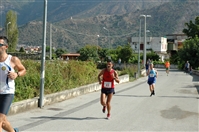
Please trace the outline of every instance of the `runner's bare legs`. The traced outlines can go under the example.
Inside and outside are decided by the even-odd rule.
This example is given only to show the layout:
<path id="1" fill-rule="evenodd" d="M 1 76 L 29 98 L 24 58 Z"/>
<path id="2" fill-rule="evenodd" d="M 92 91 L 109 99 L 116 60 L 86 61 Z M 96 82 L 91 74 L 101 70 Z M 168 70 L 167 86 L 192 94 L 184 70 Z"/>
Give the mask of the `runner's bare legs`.
<path id="1" fill-rule="evenodd" d="M 15 132 L 13 128 L 12 129 L 11 125 L 7 120 L 5 115 L 0 113 L 1 123 L 0 123 L 3 129 L 7 131 L 8 132 Z M 0 131 L 1 132 L 2 132 L 1 128 Z"/>
<path id="2" fill-rule="evenodd" d="M 106 94 L 102 93 L 101 94 L 100 101 L 102 106 L 106 106 Z"/>
<path id="3" fill-rule="evenodd" d="M 108 93 L 107 99 L 106 106 L 107 104 L 107 109 L 108 113 L 106 113 L 110 115 L 111 107 L 111 101 L 113 94 L 113 93 L 109 94 Z"/>

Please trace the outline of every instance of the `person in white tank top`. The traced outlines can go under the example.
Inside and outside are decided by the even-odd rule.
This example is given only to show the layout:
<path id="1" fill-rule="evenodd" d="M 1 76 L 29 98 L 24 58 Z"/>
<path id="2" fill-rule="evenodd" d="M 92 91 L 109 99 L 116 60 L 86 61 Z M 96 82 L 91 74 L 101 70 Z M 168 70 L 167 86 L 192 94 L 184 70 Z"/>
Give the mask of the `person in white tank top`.
<path id="1" fill-rule="evenodd" d="M 0 94 L 14 94 L 15 90 L 15 83 L 13 79 L 8 78 L 8 73 L 11 72 L 15 72 L 15 70 L 10 66 L 10 62 L 12 57 L 13 56 L 9 55 L 8 56 L 4 62 L 0 62 L 0 69 L 1 67 L 0 72 Z"/>
<path id="2" fill-rule="evenodd" d="M 26 70 L 25 68 L 18 57 L 7 54 L 6 50 L 8 49 L 8 39 L 4 36 L 0 36 L 0 101 L 0 126 L 3 128 L 0 128 L 8 132 L 18 132 L 18 130 L 17 128 L 13 128 L 9 122 L 8 121 L 6 116 L 10 108 L 11 103 L 12 103 L 15 91 L 15 82 L 14 80 L 18 77 L 22 76 L 26 74 Z"/>

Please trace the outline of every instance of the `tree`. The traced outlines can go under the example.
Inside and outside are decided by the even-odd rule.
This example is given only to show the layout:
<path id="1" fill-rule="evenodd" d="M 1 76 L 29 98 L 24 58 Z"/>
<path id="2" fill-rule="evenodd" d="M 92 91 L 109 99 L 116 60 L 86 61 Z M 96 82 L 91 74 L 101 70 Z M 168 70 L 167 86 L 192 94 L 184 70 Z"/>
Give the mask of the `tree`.
<path id="1" fill-rule="evenodd" d="M 147 59 L 149 59 L 155 61 L 159 61 L 160 58 L 158 54 L 152 51 L 151 53 L 147 53 Z"/>
<path id="2" fill-rule="evenodd" d="M 133 52 L 130 44 L 128 44 L 126 45 L 120 49 L 120 51 L 118 57 L 121 58 L 122 61 L 128 63 L 133 54 Z"/>
<path id="3" fill-rule="evenodd" d="M 82 48 L 77 52 L 81 54 L 80 55 L 78 58 L 79 60 L 84 61 L 90 60 L 97 61 L 99 57 L 98 58 L 97 47 L 96 46 L 90 45 L 86 45 L 86 46 Z"/>
<path id="4" fill-rule="evenodd" d="M 184 41 L 183 46 L 183 48 L 178 51 L 179 59 L 181 63 L 181 65 L 180 63 L 181 67 L 182 69 L 186 61 L 190 61 L 189 62 L 193 69 L 194 68 L 198 68 L 199 64 L 199 38 L 197 37 L 194 38 L 189 40 Z"/>
<path id="5" fill-rule="evenodd" d="M 50 46 L 46 46 L 46 52 L 50 52 Z"/>
<path id="6" fill-rule="evenodd" d="M 186 27 L 184 30 L 183 28 L 183 33 L 184 33 L 190 38 L 196 38 L 194 37 L 199 36 L 199 17 L 196 17 L 195 20 L 195 25 L 191 20 L 189 23 L 185 23 L 185 26 L 187 26 L 187 30 Z"/>
<path id="7" fill-rule="evenodd" d="M 57 58 L 61 56 L 62 54 L 67 53 L 67 51 L 63 49 L 57 49 L 55 52 L 55 53 L 57 57 Z"/>
<path id="8" fill-rule="evenodd" d="M 25 52 L 25 51 L 24 47 L 21 47 L 19 51 L 20 52 Z"/>
<path id="9" fill-rule="evenodd" d="M 5 27 L 7 35 L 8 35 L 7 37 L 9 41 L 8 53 L 9 52 L 15 52 L 17 46 L 18 40 L 18 33 L 17 20 L 17 16 L 16 12 L 15 12 L 11 10 L 7 12 L 6 19 Z"/>
<path id="10" fill-rule="evenodd" d="M 108 53 L 108 49 L 100 48 L 98 50 L 98 54 L 101 61 L 102 62 L 106 60 Z"/>
<path id="11" fill-rule="evenodd" d="M 119 53 L 117 49 L 109 49 L 107 53 L 108 58 L 110 56 L 112 61 L 115 62 L 119 61 L 118 60 L 118 53 Z"/>

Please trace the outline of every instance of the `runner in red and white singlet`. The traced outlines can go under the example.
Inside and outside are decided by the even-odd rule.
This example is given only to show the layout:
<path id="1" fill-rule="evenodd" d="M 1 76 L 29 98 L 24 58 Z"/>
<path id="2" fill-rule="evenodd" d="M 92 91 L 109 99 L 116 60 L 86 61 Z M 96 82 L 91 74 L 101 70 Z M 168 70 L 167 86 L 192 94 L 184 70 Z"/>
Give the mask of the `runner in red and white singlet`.
<path id="1" fill-rule="evenodd" d="M 113 64 L 109 59 L 107 62 L 107 67 L 101 71 L 98 75 L 99 84 L 102 84 L 101 95 L 100 101 L 102 106 L 103 106 L 103 109 L 102 110 L 104 114 L 106 110 L 106 107 L 108 112 L 107 115 L 108 120 L 110 117 L 111 106 L 110 104 L 114 91 L 114 81 L 116 81 L 118 83 L 121 81 L 119 80 L 117 72 L 113 69 L 112 70 Z"/>

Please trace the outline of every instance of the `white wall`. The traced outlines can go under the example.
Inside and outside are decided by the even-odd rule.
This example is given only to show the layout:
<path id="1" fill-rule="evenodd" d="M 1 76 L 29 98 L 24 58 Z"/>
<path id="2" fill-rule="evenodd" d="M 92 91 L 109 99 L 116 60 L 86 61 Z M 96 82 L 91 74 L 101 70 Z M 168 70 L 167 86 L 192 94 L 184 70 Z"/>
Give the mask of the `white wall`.
<path id="1" fill-rule="evenodd" d="M 167 42 L 167 38 L 161 37 L 153 37 L 151 44 L 152 45 L 152 49 L 157 52 L 166 53 L 167 49 L 167 44 L 168 46 Z"/>
<path id="2" fill-rule="evenodd" d="M 157 52 L 166 53 L 167 49 L 167 44 L 168 46 L 167 42 L 167 38 L 163 37 L 147 37 L 146 40 L 147 45 L 146 43 L 146 49 L 152 49 L 152 50 Z M 138 48 L 138 41 L 139 37 L 132 37 L 132 49 L 136 50 L 135 49 L 135 44 L 137 44 L 137 50 Z M 143 37 L 141 37 L 141 43 L 144 43 Z"/>

